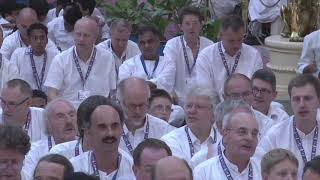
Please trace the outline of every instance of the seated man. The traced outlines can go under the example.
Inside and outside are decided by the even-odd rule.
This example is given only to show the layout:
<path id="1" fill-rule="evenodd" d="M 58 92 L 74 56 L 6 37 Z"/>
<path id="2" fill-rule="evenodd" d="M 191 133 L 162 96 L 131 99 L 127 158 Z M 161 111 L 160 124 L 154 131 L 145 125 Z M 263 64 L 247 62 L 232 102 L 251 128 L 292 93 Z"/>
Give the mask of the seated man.
<path id="1" fill-rule="evenodd" d="M 45 49 L 48 42 L 48 36 L 47 38 L 48 31 L 46 26 L 40 23 L 35 23 L 31 24 L 27 31 L 28 36 L 30 45 L 30 47 L 22 47 L 15 50 L 12 55 L 10 60 L 17 68 L 19 73 L 19 77 L 29 83 L 32 89 L 37 89 L 42 91 L 47 92 L 47 89 L 43 85 L 48 73 L 53 58 L 60 52 L 56 49 Z"/>
<path id="2" fill-rule="evenodd" d="M 32 107 L 30 107 L 31 103 L 32 89 L 28 83 L 20 79 L 14 79 L 7 82 L 5 87 L 2 89 L 0 98 L 2 111 L 1 115 L 0 124 L 6 124 L 15 125 L 20 127 L 29 135 L 31 143 L 47 137 L 46 132 L 46 123 L 43 117 L 43 109 Z"/>
<path id="3" fill-rule="evenodd" d="M 37 180 L 46 179 L 63 180 L 68 177 L 72 175 L 74 171 L 73 167 L 69 160 L 63 156 L 56 154 L 51 154 L 43 157 L 39 160 L 33 174 L 33 179 Z"/>
<path id="4" fill-rule="evenodd" d="M 74 38 L 76 45 L 59 54 L 54 58 L 49 70 L 45 83 L 48 88 L 48 93 L 49 101 L 60 96 L 73 103 L 75 107 L 78 107 L 81 102 L 86 98 L 92 95 L 112 96 L 116 87 L 116 80 L 115 63 L 111 52 L 95 46 L 95 42 L 98 34 L 98 25 L 96 21 L 91 18 L 83 17 L 76 22 L 74 30 L 75 34 Z"/>
<path id="5" fill-rule="evenodd" d="M 37 90 L 33 90 L 32 92 L 32 96 L 31 107 L 35 107 L 44 108 L 46 107 L 48 101 L 48 97 L 47 96 L 43 91 Z"/>
<path id="6" fill-rule="evenodd" d="M 320 156 L 317 156 L 311 160 L 305 164 L 305 165 L 303 169 L 303 180 L 315 180 L 320 179 Z"/>
<path id="7" fill-rule="evenodd" d="M 161 159 L 172 155 L 172 153 L 169 146 L 162 141 L 157 139 L 150 138 L 141 142 L 135 149 L 133 153 L 134 164 L 133 167 L 132 166 L 136 179 L 137 180 L 152 180 L 151 171 L 154 167 L 157 162 Z"/>
<path id="8" fill-rule="evenodd" d="M 142 78 L 156 85 L 160 89 L 164 89 L 168 92 L 171 93 L 173 89 L 175 73 L 175 69 L 173 61 L 169 61 L 162 56 L 158 56 L 158 49 L 160 45 L 160 41 L 159 39 L 160 35 L 158 31 L 155 27 L 151 26 L 141 26 L 138 31 L 138 43 L 141 53 L 137 55 L 132 58 L 127 60 L 120 66 L 119 71 L 119 81 L 131 77 L 137 77 Z"/>
<path id="9" fill-rule="evenodd" d="M 4 1 L 1 1 L 0 4 L 0 11 L 1 15 L 0 20 L 0 26 L 2 26 L 3 30 L 3 38 L 7 37 L 9 35 L 14 32 L 16 24 L 16 19 L 21 9 L 20 5 L 15 2 L 17 1 L 13 1 L 8 0 Z M 0 42 L 0 46 L 1 48 L 1 44 Z"/>
<path id="10" fill-rule="evenodd" d="M 64 9 L 65 9 L 66 6 L 71 3 L 71 0 L 56 0 L 55 3 L 55 8 L 50 9 L 47 14 L 47 18 L 48 22 L 52 21 L 53 19 L 58 17 L 61 10 Z"/>
<path id="11" fill-rule="evenodd" d="M 11 126 L 5 125 L 0 124 L 0 175 L 0 179 L 6 180 L 10 179 L 11 180 L 16 180 L 25 179 L 20 174 L 23 163 L 25 156 L 29 150 L 30 148 L 30 140 L 27 134 L 20 128 L 15 126 Z"/>
<path id="12" fill-rule="evenodd" d="M 12 63 L 10 63 L 8 59 L 4 56 L 3 57 L 1 51 L 0 53 L 0 91 L 4 87 L 7 81 L 17 78 L 19 78 L 19 75 L 17 67 Z M 1 40 L 1 36 L 0 38 Z"/>

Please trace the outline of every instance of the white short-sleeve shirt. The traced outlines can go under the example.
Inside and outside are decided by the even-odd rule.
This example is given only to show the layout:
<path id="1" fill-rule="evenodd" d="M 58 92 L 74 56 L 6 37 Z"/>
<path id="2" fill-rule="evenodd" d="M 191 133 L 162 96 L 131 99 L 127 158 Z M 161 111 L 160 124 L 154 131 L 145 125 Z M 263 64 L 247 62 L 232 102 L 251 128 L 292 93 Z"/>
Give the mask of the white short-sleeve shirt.
<path id="1" fill-rule="evenodd" d="M 280 18 L 280 10 L 283 5 L 287 5 L 287 0 L 274 0 L 262 1 L 266 4 L 262 4 L 261 0 L 250 0 L 248 8 L 251 22 L 256 20 L 262 23 L 267 23 L 275 21 L 279 16 Z M 264 6 L 266 5 L 269 6 L 269 7 Z"/>
<path id="2" fill-rule="evenodd" d="M 51 151 L 50 149 L 50 154 L 58 154 L 63 156 L 67 158 L 67 159 L 71 159 L 71 158 L 79 155 L 83 153 L 82 143 L 79 142 L 79 140 L 72 140 L 74 141 L 64 142 L 66 143 L 61 143 L 52 147 Z"/>
<path id="3" fill-rule="evenodd" d="M 0 66 L 0 90 L 5 86 L 6 82 L 12 79 L 19 78 L 19 75 L 18 70 L 16 66 L 3 56 L 2 56 L 0 52 L 0 57 L 1 61 Z"/>

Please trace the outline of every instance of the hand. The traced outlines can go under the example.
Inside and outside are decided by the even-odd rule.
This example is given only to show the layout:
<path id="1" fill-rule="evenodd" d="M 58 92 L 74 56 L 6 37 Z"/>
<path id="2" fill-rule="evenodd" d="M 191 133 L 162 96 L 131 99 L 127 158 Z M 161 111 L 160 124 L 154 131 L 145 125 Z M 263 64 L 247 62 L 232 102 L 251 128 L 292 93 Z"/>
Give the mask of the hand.
<path id="1" fill-rule="evenodd" d="M 311 63 L 313 64 L 310 64 L 303 69 L 303 74 L 306 74 L 311 73 L 311 74 L 316 72 L 317 71 L 317 67 L 315 63 Z"/>

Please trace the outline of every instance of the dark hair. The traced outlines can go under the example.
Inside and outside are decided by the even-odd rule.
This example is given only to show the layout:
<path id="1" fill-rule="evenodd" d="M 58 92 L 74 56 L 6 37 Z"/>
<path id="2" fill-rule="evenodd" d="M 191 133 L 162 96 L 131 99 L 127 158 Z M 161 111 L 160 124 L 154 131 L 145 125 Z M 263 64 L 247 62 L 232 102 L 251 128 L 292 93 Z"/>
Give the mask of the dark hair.
<path id="1" fill-rule="evenodd" d="M 149 106 L 153 100 L 158 97 L 167 98 L 172 104 L 172 99 L 169 93 L 166 91 L 162 89 L 153 89 L 152 91 L 151 89 L 151 94 L 149 100 Z"/>
<path id="2" fill-rule="evenodd" d="M 138 37 L 143 35 L 147 32 L 150 32 L 157 36 L 158 38 L 161 37 L 160 33 L 157 29 L 157 28 L 151 25 L 140 25 L 138 29 Z"/>
<path id="3" fill-rule="evenodd" d="M 254 79 L 258 79 L 266 82 L 270 84 L 271 86 L 273 91 L 276 91 L 276 78 L 274 73 L 269 69 L 265 68 L 266 69 L 260 69 L 256 71 L 253 75 L 251 79 L 253 81 Z"/>
<path id="4" fill-rule="evenodd" d="M 23 6 L 19 4 L 17 4 L 15 0 L 4 0 L 6 1 L 1 1 L 0 6 L 0 12 L 2 17 L 5 18 L 8 13 L 10 15 L 14 12 L 12 11 L 20 10 L 25 6 Z"/>
<path id="5" fill-rule="evenodd" d="M 99 178 L 91 175 L 86 174 L 83 172 L 75 172 L 69 176 L 63 179 L 66 180 L 99 180 Z"/>
<path id="6" fill-rule="evenodd" d="M 227 93 L 228 91 L 229 82 L 234 79 L 237 78 L 241 78 L 249 82 L 250 86 L 252 84 L 250 83 L 251 81 L 246 75 L 239 73 L 235 73 L 233 74 L 226 79 L 224 83 L 224 94 L 227 95 L 229 94 Z"/>
<path id="7" fill-rule="evenodd" d="M 75 2 L 79 3 L 81 6 L 83 10 L 87 10 L 88 9 L 89 11 L 90 16 L 92 14 L 94 10 L 96 5 L 96 1 L 94 0 L 75 0 Z"/>
<path id="8" fill-rule="evenodd" d="M 79 131 L 80 137 L 82 138 L 84 134 L 84 129 L 90 128 L 91 124 L 91 116 L 95 109 L 99 106 L 103 105 L 107 105 L 112 107 L 118 112 L 120 119 L 121 124 L 125 123 L 124 122 L 124 115 L 122 110 L 117 103 L 110 99 L 104 96 L 98 95 L 93 95 L 95 96 L 91 96 L 84 100 L 80 105 L 77 111 L 77 123 Z"/>
<path id="9" fill-rule="evenodd" d="M 49 154 L 47 155 L 42 157 L 38 162 L 36 167 L 34 171 L 34 177 L 35 179 L 35 174 L 38 167 L 41 162 L 49 162 L 61 165 L 64 167 L 64 179 L 74 173 L 74 169 L 70 161 L 65 157 L 61 155 L 57 154 Z"/>
<path id="10" fill-rule="evenodd" d="M 319 175 L 320 175 L 320 156 L 317 156 L 315 157 L 311 160 L 306 163 L 303 169 L 303 176 L 304 174 L 307 170 L 310 170 L 315 173 Z"/>
<path id="11" fill-rule="evenodd" d="M 33 90 L 32 91 L 32 98 L 36 98 L 36 97 L 44 99 L 47 104 L 48 98 L 47 96 L 43 91 L 35 89 Z"/>
<path id="12" fill-rule="evenodd" d="M 179 23 L 182 24 L 184 17 L 184 16 L 189 15 L 194 15 L 198 17 L 200 22 L 204 21 L 203 20 L 203 16 L 199 8 L 190 6 L 186 6 L 188 7 L 183 7 L 179 12 Z"/>
<path id="13" fill-rule="evenodd" d="M 63 9 L 69 4 L 73 3 L 72 2 L 71 0 L 57 0 L 56 3 L 57 7 L 59 5 L 61 5 Z"/>
<path id="14" fill-rule="evenodd" d="M 0 149 L 10 149 L 15 150 L 20 153 L 24 155 L 26 155 L 30 149 L 31 144 L 30 143 L 30 139 L 26 132 L 20 127 L 8 125 L 0 125 Z"/>
<path id="15" fill-rule="evenodd" d="M 66 22 L 71 25 L 75 25 L 76 21 L 80 19 L 82 16 L 82 14 L 80 10 L 79 5 L 78 7 L 75 3 L 71 3 L 66 6 L 64 10 L 63 17 Z"/>
<path id="16" fill-rule="evenodd" d="M 288 93 L 291 98 L 292 87 L 301 87 L 306 85 L 309 84 L 313 86 L 316 92 L 318 98 L 320 98 L 320 84 L 319 79 L 310 74 L 302 74 L 297 76 L 291 80 L 288 86 Z"/>
<path id="17" fill-rule="evenodd" d="M 11 79 L 13 80 L 9 80 L 6 84 L 6 87 L 9 88 L 14 88 L 18 87 L 22 94 L 27 95 L 25 96 L 31 97 L 32 95 L 32 89 L 29 84 L 25 81 L 21 79 Z"/>
<path id="18" fill-rule="evenodd" d="M 38 18 L 42 16 L 42 17 L 46 17 L 48 12 L 50 8 L 50 6 L 48 2 L 46 1 L 48 0 L 29 0 L 29 7 L 35 10 L 36 14 L 37 14 Z"/>
<path id="19" fill-rule="evenodd" d="M 31 24 L 27 30 L 27 33 L 29 37 L 30 37 L 33 31 L 36 30 L 43 30 L 47 36 L 48 34 L 48 28 L 44 25 L 41 23 L 33 23 L 35 24 Z"/>
<path id="20" fill-rule="evenodd" d="M 244 27 L 244 23 L 241 17 L 236 15 L 230 15 L 222 18 L 221 29 L 222 31 L 226 31 L 229 27 L 230 29 L 231 27 L 232 31 L 236 32 L 240 29 Z"/>
<path id="21" fill-rule="evenodd" d="M 140 165 L 141 157 L 143 150 L 147 148 L 156 149 L 165 149 L 169 157 L 170 156 L 172 155 L 172 152 L 170 148 L 166 143 L 161 140 L 152 138 L 149 138 L 144 140 L 134 149 L 133 154 L 134 165 Z"/>

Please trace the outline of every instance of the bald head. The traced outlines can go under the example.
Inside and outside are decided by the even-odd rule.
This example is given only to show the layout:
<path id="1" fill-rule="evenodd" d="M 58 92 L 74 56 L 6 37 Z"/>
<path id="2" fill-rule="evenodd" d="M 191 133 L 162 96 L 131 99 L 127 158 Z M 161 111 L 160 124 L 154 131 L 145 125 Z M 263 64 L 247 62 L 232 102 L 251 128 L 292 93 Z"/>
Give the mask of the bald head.
<path id="1" fill-rule="evenodd" d="M 150 94 L 150 89 L 147 82 L 143 79 L 135 77 L 130 77 L 130 78 L 122 80 L 119 84 L 119 98 L 121 102 L 125 96 L 134 96 L 138 94 L 145 94 L 146 98 L 149 98 Z"/>
<path id="2" fill-rule="evenodd" d="M 180 159 L 176 157 L 170 156 L 163 158 L 158 161 L 154 169 L 152 179 L 155 180 L 167 180 L 176 179 L 193 180 L 192 170 L 191 169 L 185 160 Z"/>
<path id="3" fill-rule="evenodd" d="M 97 36 L 99 32 L 99 28 L 98 23 L 94 18 L 88 17 L 84 17 L 80 19 L 75 23 L 75 29 L 78 28 L 85 28 L 89 30 L 96 36 Z"/>
<path id="4" fill-rule="evenodd" d="M 97 39 L 99 33 L 99 29 L 98 24 L 93 18 L 85 17 L 80 19 L 75 23 L 74 30 L 74 37 L 75 43 L 78 53 L 88 52 L 91 53 L 92 48 L 94 45 Z"/>
<path id="5" fill-rule="evenodd" d="M 19 13 L 17 19 L 17 26 L 20 33 L 22 37 L 27 38 L 27 30 L 31 24 L 38 22 L 37 14 L 36 13 L 33 9 L 29 8 L 23 8 Z"/>

